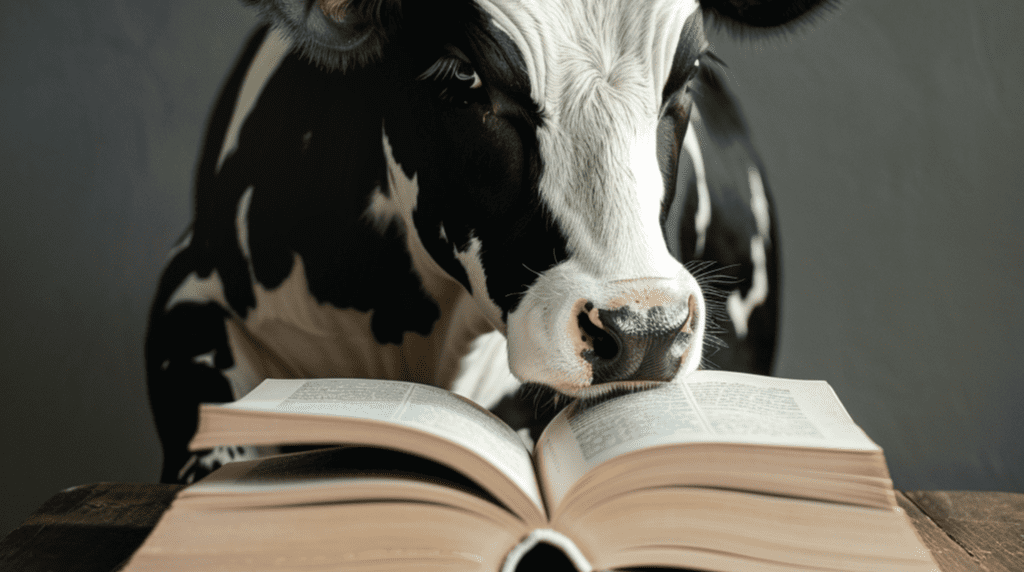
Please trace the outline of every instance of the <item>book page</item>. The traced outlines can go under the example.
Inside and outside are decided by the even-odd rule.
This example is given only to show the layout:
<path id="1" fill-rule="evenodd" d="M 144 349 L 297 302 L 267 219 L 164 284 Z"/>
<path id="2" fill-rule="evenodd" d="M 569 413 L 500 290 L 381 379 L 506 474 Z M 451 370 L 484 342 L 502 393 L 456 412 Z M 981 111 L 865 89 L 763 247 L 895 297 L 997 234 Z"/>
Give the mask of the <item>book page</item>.
<path id="1" fill-rule="evenodd" d="M 614 398 L 573 414 L 564 411 L 555 417 L 536 445 L 537 466 L 548 502 L 556 504 L 573 484 L 598 465 L 621 454 L 659 445 L 714 442 L 876 451 L 880 450 L 853 421 L 826 382 L 792 380 L 720 371 L 698 371 L 679 382 L 668 383 L 656 388 Z"/>
<path id="2" fill-rule="evenodd" d="M 416 383 L 389 380 L 337 379 L 282 380 L 268 379 L 240 400 L 221 406 L 227 408 L 302 413 L 384 421 L 437 435 L 460 445 L 486 460 L 511 478 L 539 507 L 543 506 L 530 454 L 518 434 L 490 412 L 462 397 L 440 388 Z"/>
<path id="3" fill-rule="evenodd" d="M 684 379 L 684 383 L 712 434 L 725 441 L 875 451 L 880 450 L 854 422 L 826 381 L 794 380 L 719 371 L 700 371 Z"/>
<path id="4" fill-rule="evenodd" d="M 334 482 L 350 483 L 358 479 L 399 479 L 427 482 L 462 491 L 495 504 L 501 504 L 491 494 L 463 474 L 435 461 L 403 452 L 366 447 L 340 446 L 227 463 L 203 479 L 180 492 L 177 498 L 212 495 L 231 496 L 245 496 L 238 506 L 255 506 L 256 493 L 279 492 L 293 490 L 309 494 L 310 502 L 327 502 L 338 501 L 321 491 Z M 293 505 L 298 501 L 289 500 Z"/>
<path id="5" fill-rule="evenodd" d="M 185 505 L 202 510 L 255 510 L 276 507 L 334 503 L 374 503 L 418 502 L 444 505 L 484 515 L 512 530 L 524 524 L 502 506 L 500 500 L 462 473 L 435 461 L 413 454 L 379 448 L 342 446 L 229 463 L 222 466 L 203 479 L 179 492 L 175 501 L 176 508 Z"/>
<path id="6" fill-rule="evenodd" d="M 563 409 L 544 430 L 535 447 L 536 464 L 550 515 L 561 502 L 569 488 L 600 463 L 619 454 L 660 442 L 677 442 L 707 440 L 713 437 L 687 392 L 681 390 L 681 384 L 671 384 L 666 386 L 614 398 L 583 410 L 571 416 Z"/>

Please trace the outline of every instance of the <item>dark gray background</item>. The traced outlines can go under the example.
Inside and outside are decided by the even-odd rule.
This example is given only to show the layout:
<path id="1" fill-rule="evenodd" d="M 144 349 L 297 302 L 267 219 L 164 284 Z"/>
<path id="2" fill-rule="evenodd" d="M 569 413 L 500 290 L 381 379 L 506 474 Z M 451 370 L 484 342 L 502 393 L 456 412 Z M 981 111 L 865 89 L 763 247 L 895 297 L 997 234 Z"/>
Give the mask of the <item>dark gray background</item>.
<path id="1" fill-rule="evenodd" d="M 785 287 L 778 376 L 829 379 L 855 419 L 884 447 L 898 488 L 1024 491 L 1024 348 L 1021 343 L 1024 198 L 1024 43 L 1020 38 L 1024 4 L 1013 0 L 854 0 L 814 25 L 773 39 L 740 41 L 713 33 L 714 48 L 730 65 L 732 86 L 740 98 L 778 203 Z M 0 410 L 0 534 L 6 534 L 50 495 L 68 486 L 99 481 L 156 481 L 161 455 L 145 395 L 142 353 L 146 314 L 166 253 L 189 221 L 192 175 L 209 107 L 255 17 L 233 0 L 196 0 L 150 3 L 104 0 L 0 1 L 0 349 L 4 396 Z"/>

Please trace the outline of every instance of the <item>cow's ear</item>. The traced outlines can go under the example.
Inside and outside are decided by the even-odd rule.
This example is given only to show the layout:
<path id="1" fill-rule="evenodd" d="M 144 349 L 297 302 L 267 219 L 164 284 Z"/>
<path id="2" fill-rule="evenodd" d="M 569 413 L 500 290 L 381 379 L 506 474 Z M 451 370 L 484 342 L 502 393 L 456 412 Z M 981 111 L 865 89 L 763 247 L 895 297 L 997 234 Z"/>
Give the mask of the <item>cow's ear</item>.
<path id="1" fill-rule="evenodd" d="M 266 18 L 284 31 L 299 51 L 317 65 L 323 68 L 342 71 L 363 66 L 381 57 L 385 45 L 397 29 L 401 13 L 401 0 L 243 0 L 247 3 L 257 6 Z"/>
<path id="2" fill-rule="evenodd" d="M 838 4 L 837 0 L 699 0 L 706 18 L 719 25 L 736 26 L 743 28 L 772 28 L 798 21 L 824 8 Z"/>

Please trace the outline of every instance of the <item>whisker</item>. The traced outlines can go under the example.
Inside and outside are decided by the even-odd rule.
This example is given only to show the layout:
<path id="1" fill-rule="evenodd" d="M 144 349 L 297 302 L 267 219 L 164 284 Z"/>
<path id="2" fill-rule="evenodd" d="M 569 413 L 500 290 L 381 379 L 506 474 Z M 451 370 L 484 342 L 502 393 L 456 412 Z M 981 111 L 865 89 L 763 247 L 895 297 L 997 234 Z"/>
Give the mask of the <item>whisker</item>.
<path id="1" fill-rule="evenodd" d="M 524 263 L 522 263 L 522 266 L 539 277 L 543 275 L 542 274 L 530 268 Z"/>

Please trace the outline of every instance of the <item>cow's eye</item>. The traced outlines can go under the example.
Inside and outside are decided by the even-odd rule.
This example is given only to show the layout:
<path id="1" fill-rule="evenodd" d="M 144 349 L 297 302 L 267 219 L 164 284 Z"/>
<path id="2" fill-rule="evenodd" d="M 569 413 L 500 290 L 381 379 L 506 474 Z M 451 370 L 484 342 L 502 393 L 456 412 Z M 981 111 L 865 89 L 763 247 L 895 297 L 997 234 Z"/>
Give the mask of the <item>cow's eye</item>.
<path id="1" fill-rule="evenodd" d="M 417 77 L 418 80 L 429 81 L 436 87 L 438 97 L 445 101 L 462 106 L 486 98 L 485 92 L 482 88 L 482 81 L 470 63 L 460 55 L 447 55 L 440 58 L 424 72 Z"/>

